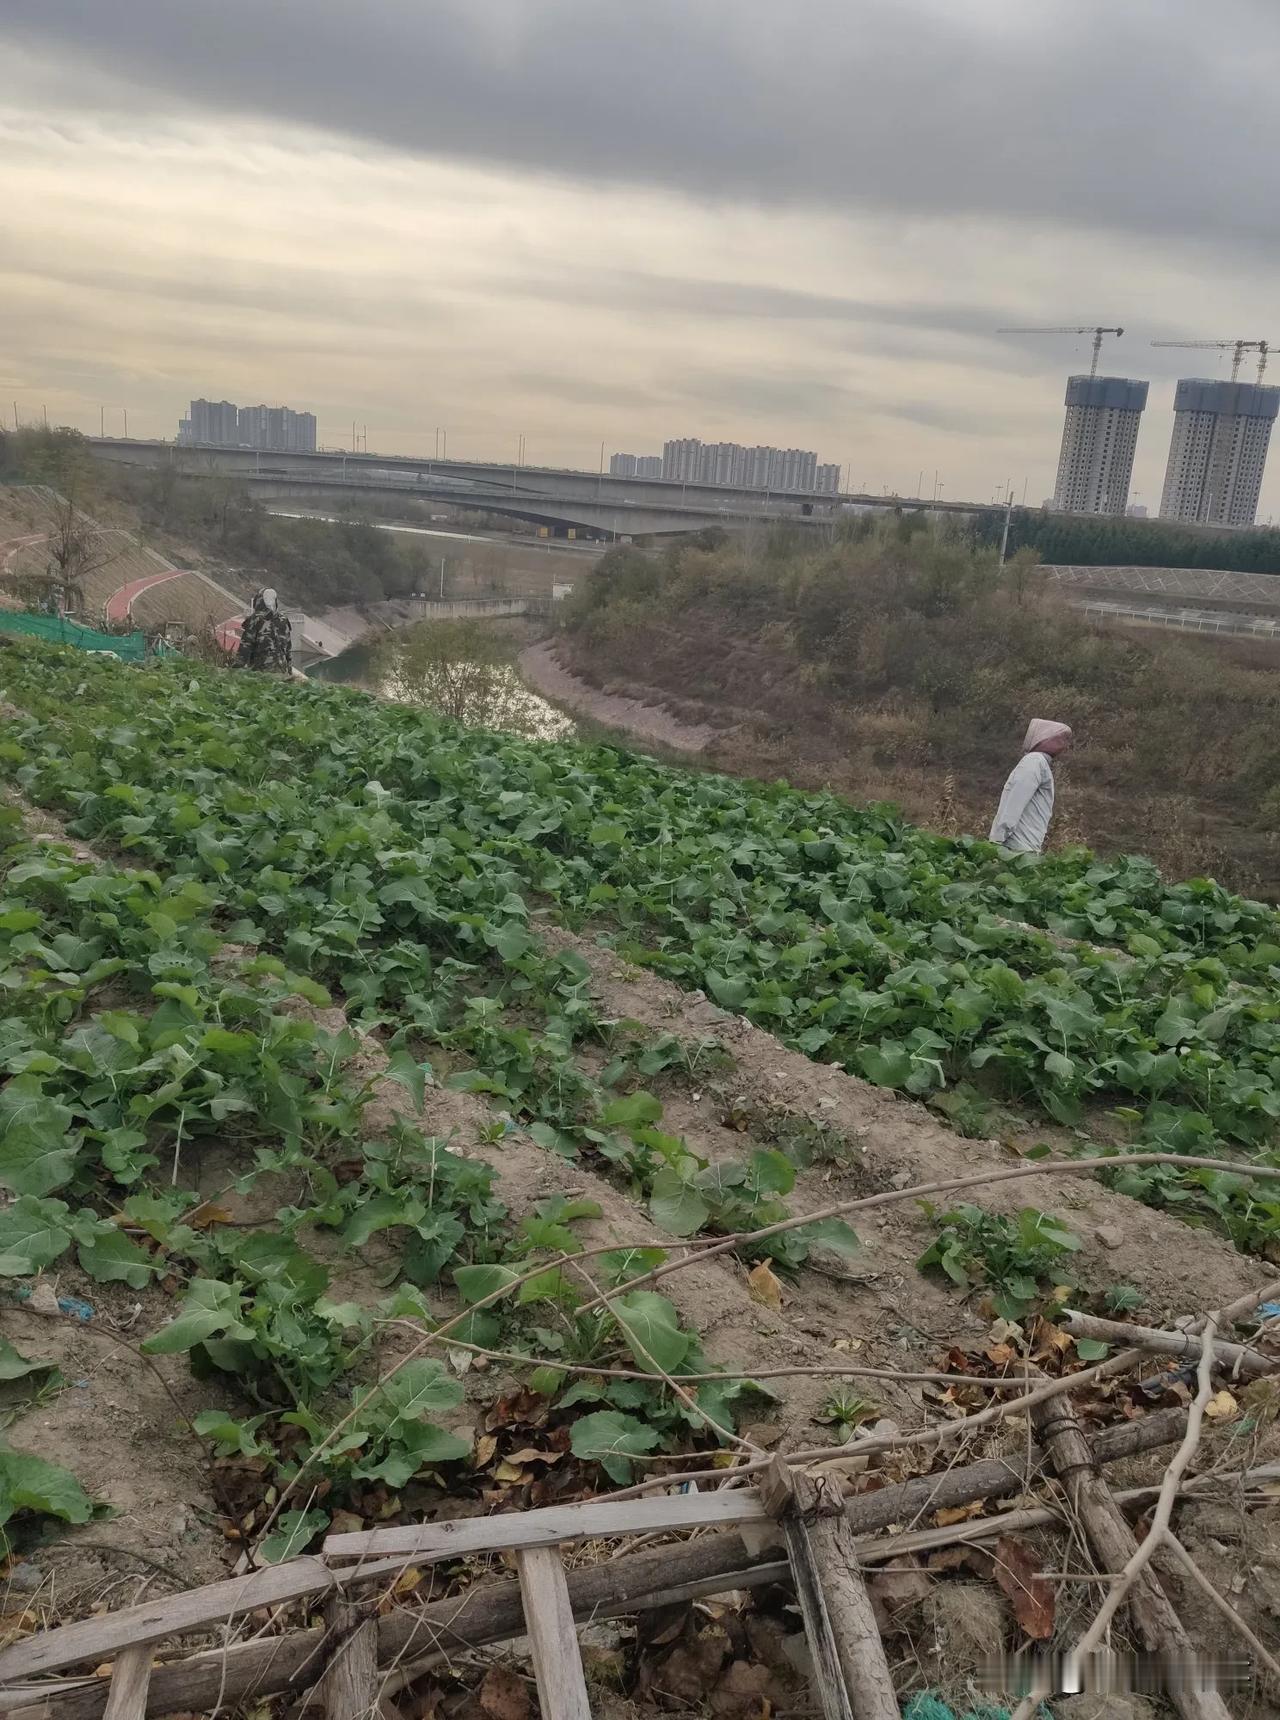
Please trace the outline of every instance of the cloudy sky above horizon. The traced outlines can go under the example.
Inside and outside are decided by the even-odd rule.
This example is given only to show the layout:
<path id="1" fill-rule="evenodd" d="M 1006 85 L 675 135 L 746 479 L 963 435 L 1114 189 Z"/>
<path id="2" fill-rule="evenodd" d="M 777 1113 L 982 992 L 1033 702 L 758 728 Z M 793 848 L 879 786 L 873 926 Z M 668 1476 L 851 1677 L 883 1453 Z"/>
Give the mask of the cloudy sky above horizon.
<path id="1" fill-rule="evenodd" d="M 169 436 L 192 393 L 314 409 L 325 444 L 349 442 L 353 418 L 385 452 L 426 452 L 446 425 L 451 455 L 510 458 L 523 434 L 530 460 L 595 467 L 601 445 L 645 452 L 678 434 L 815 447 L 859 488 L 932 491 L 935 469 L 947 497 L 987 499 L 1008 479 L 1033 502 L 1052 491 L 1066 373 L 1088 367 L 1089 338 L 998 336 L 1002 324 L 1122 323 L 1127 336 L 1104 349 L 1104 370 L 1152 379 L 1132 498 L 1156 511 L 1177 375 L 1226 375 L 1220 355 L 1150 349 L 1151 338 L 1280 337 L 1276 307 L 1279 8 L 1265 0 L 1169 0 L 483 0 L 1 0 L 0 396 L 4 411 L 79 425 Z M 1280 459 L 1274 460 L 1260 512 L 1280 516 Z"/>

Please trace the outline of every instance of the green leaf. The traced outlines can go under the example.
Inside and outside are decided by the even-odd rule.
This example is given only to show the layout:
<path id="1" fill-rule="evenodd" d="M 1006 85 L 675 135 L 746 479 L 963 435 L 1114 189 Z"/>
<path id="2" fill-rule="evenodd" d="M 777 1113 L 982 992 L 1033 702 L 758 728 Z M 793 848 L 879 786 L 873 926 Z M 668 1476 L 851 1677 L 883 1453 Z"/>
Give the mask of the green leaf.
<path id="1" fill-rule="evenodd" d="M 1075 1343 L 1076 1352 L 1080 1359 L 1091 1363 L 1105 1359 L 1110 1352 L 1110 1345 L 1102 1341 L 1085 1338 L 1076 1338 Z"/>
<path id="2" fill-rule="evenodd" d="M 282 1512 L 273 1531 L 258 1545 L 257 1556 L 261 1564 L 276 1564 L 302 1553 L 317 1535 L 328 1527 L 330 1520 L 328 1512 L 313 1509 Z"/>
<path id="3" fill-rule="evenodd" d="M 137 1290 L 144 1289 L 163 1264 L 114 1225 L 107 1225 L 97 1229 L 91 1239 L 80 1244 L 77 1251 L 77 1259 L 82 1269 L 98 1282 L 123 1282 Z"/>
<path id="4" fill-rule="evenodd" d="M 183 1352 L 217 1334 L 247 1340 L 253 1336 L 251 1328 L 241 1322 L 241 1294 L 234 1285 L 211 1279 L 194 1279 L 191 1284 L 181 1312 L 175 1320 L 144 1341 L 140 1347 L 145 1354 L 171 1354 Z"/>
<path id="5" fill-rule="evenodd" d="M 586 1460 L 599 1462 L 613 1481 L 625 1486 L 633 1478 L 630 1457 L 652 1451 L 659 1444 L 659 1433 L 632 1416 L 613 1410 L 597 1412 L 579 1419 L 574 1423 L 571 1436 L 571 1449 L 575 1455 Z"/>
<path id="6" fill-rule="evenodd" d="M 796 1234 L 810 1247 L 822 1245 L 848 1258 L 852 1258 L 860 1252 L 861 1245 L 857 1234 L 846 1221 L 834 1217 L 816 1221 L 798 1228 Z"/>
<path id="7" fill-rule="evenodd" d="M 410 1362 L 388 1378 L 375 1399 L 391 1409 L 396 1419 L 409 1420 L 455 1407 L 463 1400 L 464 1388 L 440 1363 L 429 1359 L 419 1359 Z"/>
<path id="8" fill-rule="evenodd" d="M 191 1424 L 197 1434 L 214 1442 L 218 1448 L 217 1456 L 236 1455 L 254 1457 L 270 1450 L 256 1435 L 256 1430 L 267 1418 L 266 1413 L 246 1420 L 237 1420 L 222 1410 L 213 1409 L 197 1413 Z"/>
<path id="9" fill-rule="evenodd" d="M 71 1472 L 34 1455 L 0 1446 L 0 1554 L 7 1556 L 14 1547 L 6 1526 L 19 1511 L 30 1511 L 73 1524 L 84 1524 L 94 1516 L 95 1507 Z"/>
<path id="10" fill-rule="evenodd" d="M 750 1162 L 750 1171 L 753 1182 L 762 1194 L 777 1195 L 788 1195 L 794 1187 L 796 1176 L 795 1168 L 782 1152 L 773 1149 L 761 1149 L 753 1153 Z"/>
<path id="11" fill-rule="evenodd" d="M 693 1338 L 680 1329 L 677 1311 L 669 1300 L 652 1291 L 635 1291 L 611 1299 L 610 1307 L 639 1366 L 648 1372 L 655 1366 L 667 1373 L 677 1371 L 688 1353 Z"/>
<path id="12" fill-rule="evenodd" d="M 681 1237 L 692 1235 L 702 1228 L 710 1214 L 708 1204 L 696 1186 L 672 1167 L 664 1166 L 656 1173 L 651 1186 L 649 1209 L 654 1221 L 671 1235 Z"/>
<path id="13" fill-rule="evenodd" d="M 40 1271 L 62 1255 L 71 1243 L 69 1223 L 70 1209 L 63 1201 L 24 1195 L 7 1208 L 0 1210 L 0 1276 L 28 1276 Z"/>
<path id="14" fill-rule="evenodd" d="M 349 1248 L 361 1248 L 377 1231 L 396 1226 L 416 1226 L 426 1213 L 422 1203 L 414 1197 L 398 1193 L 380 1193 L 361 1201 L 340 1233 L 342 1242 Z"/>
<path id="15" fill-rule="evenodd" d="M 651 1094 L 642 1089 L 613 1101 L 605 1109 L 602 1119 L 603 1126 L 607 1129 L 633 1130 L 654 1124 L 661 1119 L 663 1110 L 661 1102 Z"/>
<path id="16" fill-rule="evenodd" d="M 70 1181 L 79 1149 L 79 1140 L 69 1134 L 74 1112 L 44 1093 L 41 1079 L 33 1075 L 23 1075 L 11 1078 L 0 1092 L 0 1185 L 20 1195 L 45 1195 Z"/>
<path id="17" fill-rule="evenodd" d="M 25 1381 L 23 1389 L 14 1393 L 4 1393 L 4 1402 L 9 1403 L 59 1387 L 67 1383 L 55 1363 L 25 1358 L 7 1339 L 0 1337 L 0 1382 L 7 1385 Z"/>
<path id="18" fill-rule="evenodd" d="M 473 1305 L 509 1287 L 521 1274 L 511 1267 L 495 1264 L 466 1266 L 455 1269 L 452 1276 L 464 1302 Z"/>
<path id="19" fill-rule="evenodd" d="M 417 1062 L 406 1048 L 400 1047 L 390 1055 L 385 1073 L 385 1078 L 396 1082 L 405 1088 L 413 1100 L 416 1112 L 421 1115 L 425 1106 L 425 1092 L 428 1082 L 434 1079 L 429 1064 Z"/>
<path id="20" fill-rule="evenodd" d="M 381 1480 L 394 1490 L 402 1487 L 425 1466 L 462 1460 L 470 1456 L 473 1442 L 430 1423 L 411 1425 L 397 1431 L 396 1444 L 381 1460 L 371 1456 L 354 1465 L 352 1473 L 357 1477 Z"/>
<path id="21" fill-rule="evenodd" d="M 646 1274 L 665 1262 L 668 1254 L 665 1250 L 653 1247 L 645 1248 L 617 1249 L 599 1256 L 600 1267 L 612 1284 L 620 1284 L 626 1281 Z"/>

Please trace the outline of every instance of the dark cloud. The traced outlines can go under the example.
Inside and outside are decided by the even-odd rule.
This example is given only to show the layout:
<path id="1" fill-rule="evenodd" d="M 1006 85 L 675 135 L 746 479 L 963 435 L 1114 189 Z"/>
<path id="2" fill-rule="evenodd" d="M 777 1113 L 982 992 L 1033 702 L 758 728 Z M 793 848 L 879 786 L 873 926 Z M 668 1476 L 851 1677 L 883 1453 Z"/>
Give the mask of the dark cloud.
<path id="1" fill-rule="evenodd" d="M 604 183 L 644 184 L 701 198 L 913 215 L 1002 217 L 1266 248 L 1274 244 L 1280 116 L 1272 79 L 1280 48 L 1280 8 L 1266 0 L 1156 0 L 728 0 L 361 0 L 209 0 L 202 6 L 138 0 L 7 0 L 0 36 L 59 65 L 91 70 L 104 102 L 111 77 L 151 111 L 191 110 L 299 122 L 428 155 Z"/>

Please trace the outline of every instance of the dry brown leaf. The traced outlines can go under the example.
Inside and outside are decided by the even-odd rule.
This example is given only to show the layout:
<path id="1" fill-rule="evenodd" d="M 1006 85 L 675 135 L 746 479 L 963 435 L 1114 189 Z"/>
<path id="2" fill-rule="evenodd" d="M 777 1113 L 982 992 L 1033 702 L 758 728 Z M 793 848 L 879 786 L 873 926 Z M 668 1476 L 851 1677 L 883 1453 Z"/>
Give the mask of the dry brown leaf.
<path id="1" fill-rule="evenodd" d="M 973 1501 L 968 1504 L 952 1508 L 941 1508 L 934 1515 L 935 1524 L 940 1527 L 951 1526 L 981 1515 L 983 1508 L 983 1501 Z"/>
<path id="2" fill-rule="evenodd" d="M 1001 1590 L 1010 1599 L 1019 1624 L 1026 1635 L 1034 1640 L 1046 1640 L 1052 1635 L 1054 1627 L 1054 1592 L 1049 1583 L 1039 1574 L 1042 1562 L 1027 1543 L 1010 1536 L 1002 1536 L 996 1542 L 994 1575 Z"/>
<path id="3" fill-rule="evenodd" d="M 710 1695 L 708 1706 L 710 1713 L 726 1720 L 768 1720 L 772 1707 L 767 1693 L 771 1686 L 771 1674 L 766 1666 L 735 1659 L 725 1671 Z"/>
<path id="4" fill-rule="evenodd" d="M 423 1573 L 421 1569 L 415 1566 L 409 1566 L 399 1574 L 393 1586 L 392 1593 L 397 1596 L 402 1596 L 414 1590 L 422 1580 Z"/>
<path id="5" fill-rule="evenodd" d="M 531 1705 L 526 1685 L 510 1668 L 496 1664 L 489 1669 L 479 1690 L 478 1697 L 480 1708 L 490 1720 L 529 1720 Z"/>
<path id="6" fill-rule="evenodd" d="M 768 1261 L 761 1261 L 748 1274 L 749 1295 L 753 1301 L 780 1311 L 782 1304 L 781 1285 L 771 1269 Z"/>
<path id="7" fill-rule="evenodd" d="M 1012 1346 L 1006 1343 L 992 1343 L 987 1346 L 984 1352 L 988 1360 L 997 1366 L 1006 1366 L 1016 1358 L 1016 1351 Z"/>
<path id="8" fill-rule="evenodd" d="M 489 1465 L 496 1453 L 497 1445 L 497 1436 L 492 1434 L 485 1434 L 478 1438 L 475 1446 L 474 1465 L 476 1469 L 483 1470 Z"/>
<path id="9" fill-rule="evenodd" d="M 1224 1389 L 1218 1391 L 1215 1395 L 1205 1406 L 1204 1415 L 1211 1419 L 1228 1419 L 1235 1414 L 1238 1406 L 1235 1397 L 1228 1391 Z"/>
<path id="10" fill-rule="evenodd" d="M 185 1217 L 184 1222 L 193 1228 L 204 1229 L 219 1224 L 228 1224 L 232 1222 L 232 1215 L 230 1211 L 213 1203 L 207 1202 L 199 1206 Z"/>
<path id="11" fill-rule="evenodd" d="M 526 1448 L 508 1455 L 506 1461 L 515 1464 L 526 1463 L 534 1461 L 550 1464 L 561 1462 L 564 1452 L 552 1452 L 530 1448 Z"/>
<path id="12" fill-rule="evenodd" d="M 505 1459 L 494 1467 L 492 1473 L 494 1480 L 507 1484 L 512 1484 L 522 1482 L 529 1478 L 529 1472 L 520 1466 Z"/>

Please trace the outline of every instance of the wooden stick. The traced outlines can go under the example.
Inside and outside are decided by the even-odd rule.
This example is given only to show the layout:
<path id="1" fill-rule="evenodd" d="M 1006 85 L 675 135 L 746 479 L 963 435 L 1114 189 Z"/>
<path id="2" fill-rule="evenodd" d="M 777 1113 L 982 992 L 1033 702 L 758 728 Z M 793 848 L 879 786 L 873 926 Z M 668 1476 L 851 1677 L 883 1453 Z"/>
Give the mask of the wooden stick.
<path id="1" fill-rule="evenodd" d="M 1135 1546 L 1108 1593 L 1096 1617 L 1073 1651 L 1080 1658 L 1095 1651 L 1104 1639 L 1111 1620 L 1136 1582 L 1146 1570 L 1153 1554 L 1170 1524 L 1174 1502 L 1183 1476 L 1199 1445 L 1205 1409 L 1213 1394 L 1212 1371 L 1214 1356 L 1214 1342 L 1219 1316 L 1211 1312 L 1206 1322 L 1197 1372 L 1197 1394 L 1190 1407 L 1185 1433 L 1162 1481 L 1151 1524 L 1143 1541 Z"/>
<path id="2" fill-rule="evenodd" d="M 376 1562 L 336 1572 L 317 1558 L 303 1557 L 164 1598 L 65 1625 L 0 1650 L 0 1680 L 5 1684 L 86 1661 L 96 1664 L 120 1650 L 222 1623 L 242 1613 L 316 1596 L 348 1583 L 372 1581 L 403 1569 L 403 1561 Z"/>
<path id="3" fill-rule="evenodd" d="M 365 1720 L 376 1712 L 377 1704 L 378 1649 L 377 1628 L 372 1616 L 341 1596 L 334 1595 L 324 1609 L 328 1636 L 337 1646 L 321 1681 L 321 1693 L 325 1720 Z"/>
<path id="4" fill-rule="evenodd" d="M 591 1720 L 584 1673 L 564 1567 L 559 1552 L 551 1546 L 522 1549 L 516 1556 L 526 1629 L 530 1640 L 541 1714 L 549 1720 Z"/>
<path id="5" fill-rule="evenodd" d="M 779 1579 L 786 1569 L 775 1561 L 761 1568 L 736 1533 L 721 1533 L 624 1557 L 568 1573 L 568 1587 L 576 1618 L 605 1618 L 645 1609 L 654 1595 L 664 1596 L 679 1587 L 688 1598 Z M 278 1693 L 305 1676 L 328 1639 L 325 1631 L 313 1629 L 249 1641 L 153 1669 L 147 1714 L 195 1712 Z M 417 1615 L 402 1610 L 379 1620 L 379 1664 L 385 1666 L 445 1648 L 451 1650 L 505 1640 L 525 1630 L 518 1584 L 509 1581 L 479 1584 L 459 1596 L 428 1603 Z M 848 1498 L 845 1511 L 854 1534 L 870 1535 L 892 1524 L 962 1503 L 1023 1492 L 1046 1458 L 1035 1445 L 1004 1457 L 988 1459 Z M 1113 1462 L 1170 1444 L 1181 1437 L 1186 1413 L 1175 1407 L 1100 1431 L 1095 1444 L 1097 1462 Z M 106 1694 L 101 1680 L 51 1686 L 48 1699 L 60 1720 L 101 1720 Z M 0 1692 L 0 1710 L 19 1710 L 37 1701 L 30 1683 Z M 350 1579 L 371 1577 L 373 1566 L 355 1567 Z"/>
<path id="6" fill-rule="evenodd" d="M 1136 1540 L 1096 1466 L 1097 1461 L 1072 1406 L 1062 1400 L 1033 1409 L 1033 1421 L 1048 1448 L 1074 1514 L 1082 1526 L 1101 1570 L 1122 1571 L 1136 1552 Z M 1229 1711 L 1217 1693 L 1195 1689 L 1186 1674 L 1193 1646 L 1174 1608 L 1149 1569 L 1140 1572 L 1128 1596 L 1131 1614 L 1146 1648 L 1169 1657 L 1169 1696 L 1183 1720 L 1230 1720 Z"/>
<path id="7" fill-rule="evenodd" d="M 152 1665 L 152 1652 L 149 1645 L 125 1648 L 119 1654 L 114 1664 L 103 1720 L 144 1720 Z"/>
<path id="8" fill-rule="evenodd" d="M 871 1602 L 859 1567 L 858 1552 L 838 1490 L 829 1477 L 818 1481 L 777 1461 L 767 1474 L 761 1496 L 770 1514 L 782 1522 L 819 1692 L 827 1720 L 899 1720 L 899 1707 Z"/>
<path id="9" fill-rule="evenodd" d="M 348 1532 L 326 1537 L 323 1551 L 328 1560 L 362 1559 L 371 1555 L 404 1555 L 418 1562 L 453 1558 L 472 1553 L 550 1546 L 578 1539 L 595 1539 L 612 1535 L 650 1533 L 763 1521 L 767 1515 L 754 1488 L 701 1493 L 671 1494 L 619 1502 L 604 1499 L 477 1518 L 456 1519 L 370 1531 Z"/>
<path id="10" fill-rule="evenodd" d="M 1280 1662 L 1262 1642 L 1238 1612 L 1208 1579 L 1179 1539 L 1170 1532 L 1166 1532 L 1161 1551 L 1173 1555 L 1173 1561 L 1229 1623 L 1252 1650 L 1280 1690 Z"/>
<path id="11" fill-rule="evenodd" d="M 1194 1333 L 1159 1329 L 1100 1318 L 1068 1309 L 1056 1322 L 1072 1336 L 1134 1346 L 1144 1350 L 1175 1357 L 1200 1358 L 1203 1346 L 1201 1337 Z M 1280 1371 L 1280 1361 L 1244 1345 L 1214 1341 L 1215 1359 L 1240 1377 L 1251 1379 Z"/>

